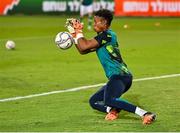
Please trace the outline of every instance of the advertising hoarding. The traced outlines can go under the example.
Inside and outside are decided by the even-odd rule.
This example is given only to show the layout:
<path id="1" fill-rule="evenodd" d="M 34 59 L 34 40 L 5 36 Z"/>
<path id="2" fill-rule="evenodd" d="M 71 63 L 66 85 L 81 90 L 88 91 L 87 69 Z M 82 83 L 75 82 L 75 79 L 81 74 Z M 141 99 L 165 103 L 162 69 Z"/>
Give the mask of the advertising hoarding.
<path id="1" fill-rule="evenodd" d="M 180 16 L 180 0 L 115 0 L 115 15 L 118 16 Z"/>

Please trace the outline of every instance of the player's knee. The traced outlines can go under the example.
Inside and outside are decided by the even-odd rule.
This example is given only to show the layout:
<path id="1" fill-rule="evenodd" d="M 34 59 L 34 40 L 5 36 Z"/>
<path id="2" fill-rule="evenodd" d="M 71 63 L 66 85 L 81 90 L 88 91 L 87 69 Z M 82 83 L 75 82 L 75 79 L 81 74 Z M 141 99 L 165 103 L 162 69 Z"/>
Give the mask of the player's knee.
<path id="1" fill-rule="evenodd" d="M 95 109 L 95 102 L 96 102 L 93 98 L 92 96 L 89 100 L 89 103 L 91 107 Z"/>

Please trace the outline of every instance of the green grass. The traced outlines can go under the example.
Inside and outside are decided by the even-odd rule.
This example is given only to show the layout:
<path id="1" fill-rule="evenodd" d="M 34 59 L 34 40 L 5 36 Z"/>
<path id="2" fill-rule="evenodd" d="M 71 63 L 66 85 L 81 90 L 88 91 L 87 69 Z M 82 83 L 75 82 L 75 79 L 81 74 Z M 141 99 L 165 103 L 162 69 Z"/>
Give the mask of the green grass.
<path id="1" fill-rule="evenodd" d="M 45 92 L 67 89 L 75 87 L 93 84 L 103 83 L 107 82 L 105 75 L 95 53 L 81 56 L 77 51 L 74 46 L 70 49 L 64 51 L 57 48 L 54 43 L 54 38 L 57 33 L 65 30 L 64 25 L 66 18 L 65 16 L 11 16 L 7 17 L 0 17 L 0 99 L 12 97 L 23 96 Z M 180 100 L 179 96 L 180 77 L 136 82 L 135 82 L 130 90 L 123 97 L 133 103 L 146 109 L 157 113 L 157 120 L 154 124 L 147 126 L 143 126 L 139 117 L 133 114 L 122 111 L 118 120 L 111 122 L 104 121 L 105 114 L 92 110 L 88 104 L 88 100 L 91 95 L 96 92 L 99 88 L 95 88 L 81 91 L 56 94 L 28 99 L 0 103 L 0 131 L 72 131 L 76 132 L 81 131 L 88 132 L 86 131 L 108 132 L 112 131 L 116 132 L 125 131 L 180 131 L 180 108 L 179 104 Z M 120 44 L 121 52 L 124 59 L 133 73 L 135 79 L 140 78 L 180 73 L 180 18 L 116 18 L 112 24 L 112 29 L 117 33 Z M 16 41 L 16 49 L 12 51 L 5 49 L 4 44 L 9 39 Z M 97 34 L 92 31 L 87 31 L 85 26 L 85 37 L 90 38 Z M 131 28 L 124 29 L 123 24 L 128 24 Z M 160 26 L 155 26 L 155 23 L 160 23 Z"/>

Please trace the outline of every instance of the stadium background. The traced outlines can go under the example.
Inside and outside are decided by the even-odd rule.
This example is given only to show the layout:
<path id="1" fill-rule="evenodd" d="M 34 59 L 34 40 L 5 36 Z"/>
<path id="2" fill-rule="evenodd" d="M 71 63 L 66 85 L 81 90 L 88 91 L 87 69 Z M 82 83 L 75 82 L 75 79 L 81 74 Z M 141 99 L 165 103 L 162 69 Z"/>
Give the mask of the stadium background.
<path id="1" fill-rule="evenodd" d="M 110 0 L 97 0 L 93 2 L 94 11 L 96 11 L 102 8 L 105 8 L 115 12 L 116 17 L 117 16 L 180 16 L 180 1 L 178 0 L 114 0 L 116 1 Z M 63 14 L 72 13 L 78 13 L 80 8 L 80 1 L 76 0 L 30 0 L 32 1 L 24 0 L 1 0 L 0 12 L 2 15 L 11 14 L 41 14 L 60 14 L 65 13 Z"/>
<path id="2" fill-rule="evenodd" d="M 94 9 L 106 8 L 115 12 L 116 16 L 112 25 L 112 29 L 117 33 L 120 43 L 121 50 L 123 57 L 132 71 L 135 79 L 131 90 L 123 97 L 139 106 L 157 113 L 157 121 L 153 124 L 149 126 L 142 126 L 140 118 L 131 114 L 121 111 L 119 120 L 112 122 L 108 122 L 104 121 L 104 114 L 92 110 L 88 104 L 88 100 L 91 95 L 98 90 L 100 86 L 85 90 L 81 90 L 73 92 L 69 92 L 55 93 L 59 91 L 65 91 L 73 88 L 90 85 L 108 82 L 94 52 L 85 56 L 79 55 L 75 47 L 65 51 L 58 49 L 54 43 L 54 37 L 60 31 L 66 30 L 64 26 L 67 17 L 79 17 L 79 2 L 75 0 L 62 1 L 60 0 L 0 0 L 0 97 L 0 131 L 24 132 L 27 131 L 59 131 L 89 132 L 97 131 L 106 132 L 137 131 L 141 132 L 152 131 L 180 131 L 180 108 L 179 104 L 180 100 L 180 92 L 179 88 L 180 84 L 180 52 L 180 0 L 114 0 L 116 1 L 106 0 L 102 1 L 96 0 Z M 4 46 L 7 40 L 13 40 L 16 44 L 15 50 L 7 50 Z M 89 38 L 93 37 L 95 33 L 84 28 L 85 35 Z M 140 80 L 149 77 L 154 77 L 153 80 Z M 48 95 L 41 96 L 46 91 Z M 166 78 L 161 78 L 164 74 Z"/>

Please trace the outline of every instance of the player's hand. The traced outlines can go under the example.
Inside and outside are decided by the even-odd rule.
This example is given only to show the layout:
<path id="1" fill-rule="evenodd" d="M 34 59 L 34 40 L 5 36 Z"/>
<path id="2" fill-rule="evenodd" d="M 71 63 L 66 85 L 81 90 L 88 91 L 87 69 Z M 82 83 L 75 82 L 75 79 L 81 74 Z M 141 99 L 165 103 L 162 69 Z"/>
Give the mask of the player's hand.
<path id="1" fill-rule="evenodd" d="M 77 19 L 73 19 L 72 22 L 73 28 L 74 28 L 76 33 L 81 32 L 82 32 L 83 27 L 83 23 L 82 23 Z"/>
<path id="2" fill-rule="evenodd" d="M 74 18 L 69 18 L 71 19 L 67 19 L 66 24 L 66 26 L 69 32 L 74 36 L 75 34 L 82 33 L 83 25 L 79 20 Z"/>
<path id="3" fill-rule="evenodd" d="M 73 18 L 68 18 L 66 21 L 66 25 L 65 26 L 70 33 L 73 34 L 75 33 L 75 28 L 74 30 L 72 22 Z"/>

